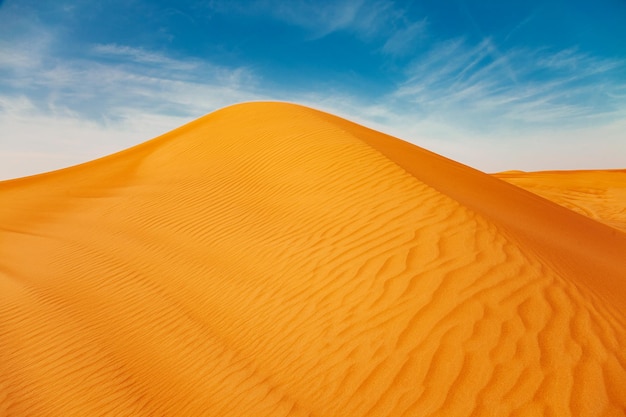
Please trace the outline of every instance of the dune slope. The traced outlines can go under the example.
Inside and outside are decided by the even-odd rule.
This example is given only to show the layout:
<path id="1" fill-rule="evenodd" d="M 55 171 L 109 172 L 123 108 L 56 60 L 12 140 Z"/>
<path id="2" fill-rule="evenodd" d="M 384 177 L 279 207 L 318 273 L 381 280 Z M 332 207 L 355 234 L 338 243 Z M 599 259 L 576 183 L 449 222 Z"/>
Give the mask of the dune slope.
<path id="1" fill-rule="evenodd" d="M 253 103 L 227 107 L 140 146 L 96 161 L 52 173 L 0 183 L 0 415 L 427 416 L 624 416 L 626 407 L 626 309 L 625 234 L 512 185 L 399 140 L 318 111 L 283 103 Z"/>

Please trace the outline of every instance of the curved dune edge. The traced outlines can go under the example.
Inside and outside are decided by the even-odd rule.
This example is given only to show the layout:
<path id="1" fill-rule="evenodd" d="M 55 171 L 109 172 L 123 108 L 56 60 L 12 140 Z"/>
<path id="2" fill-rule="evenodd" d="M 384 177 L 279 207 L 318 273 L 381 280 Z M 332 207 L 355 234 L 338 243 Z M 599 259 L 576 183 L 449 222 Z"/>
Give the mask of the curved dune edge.
<path id="1" fill-rule="evenodd" d="M 100 160 L 48 174 L 0 183 L 0 415 L 418 416 L 626 415 L 626 290 L 623 256 L 626 251 L 626 234 L 504 182 L 394 138 L 308 108 L 283 103 L 252 103 L 228 107 L 144 144 Z"/>
<path id="2" fill-rule="evenodd" d="M 546 198 L 574 211 L 604 223 L 626 233 L 626 170 L 582 170 L 580 171 L 563 171 L 521 172 L 506 172 L 494 174 L 494 176 Z"/>

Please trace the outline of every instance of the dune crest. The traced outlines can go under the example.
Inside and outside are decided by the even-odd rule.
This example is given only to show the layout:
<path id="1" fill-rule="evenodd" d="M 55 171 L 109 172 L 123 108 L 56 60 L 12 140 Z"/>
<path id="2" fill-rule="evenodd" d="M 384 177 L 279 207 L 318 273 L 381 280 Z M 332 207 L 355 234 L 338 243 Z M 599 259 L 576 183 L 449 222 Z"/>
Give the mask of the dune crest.
<path id="1" fill-rule="evenodd" d="M 56 172 L 0 183 L 0 414 L 16 415 L 422 416 L 514 416 L 537 415 L 624 416 L 626 408 L 626 278 L 624 263 L 626 234 L 497 179 L 407 143 L 322 112 L 286 103 L 248 103 L 225 108 L 144 144 L 105 158 Z"/>

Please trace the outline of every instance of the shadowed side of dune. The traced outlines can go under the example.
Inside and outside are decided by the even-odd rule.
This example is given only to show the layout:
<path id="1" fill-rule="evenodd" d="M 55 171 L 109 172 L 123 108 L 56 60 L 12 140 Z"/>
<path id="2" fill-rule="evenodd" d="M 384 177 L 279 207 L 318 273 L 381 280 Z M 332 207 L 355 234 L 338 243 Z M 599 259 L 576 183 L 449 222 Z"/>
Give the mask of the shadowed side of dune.
<path id="1" fill-rule="evenodd" d="M 522 244 L 528 243 L 530 247 L 537 248 L 543 259 L 567 275 L 576 276 L 576 280 L 601 294 L 623 309 L 625 305 L 626 281 L 624 277 L 624 264 L 620 260 L 626 252 L 626 236 L 592 219 L 577 215 L 559 205 L 518 187 L 513 187 L 498 179 L 405 142 L 352 124 L 355 134 L 420 180 L 478 213 L 482 214 L 506 230 Z M 603 280 L 597 280 L 596 276 L 603 276 Z"/>
<path id="2" fill-rule="evenodd" d="M 623 415 L 626 408 L 626 330 L 623 269 L 624 235 L 509 184 L 406 143 L 318 111 L 283 103 L 252 103 L 225 108 L 152 141 L 107 158 L 49 174 L 0 183 L 0 408 L 7 415 L 115 415 L 340 416 Z"/>

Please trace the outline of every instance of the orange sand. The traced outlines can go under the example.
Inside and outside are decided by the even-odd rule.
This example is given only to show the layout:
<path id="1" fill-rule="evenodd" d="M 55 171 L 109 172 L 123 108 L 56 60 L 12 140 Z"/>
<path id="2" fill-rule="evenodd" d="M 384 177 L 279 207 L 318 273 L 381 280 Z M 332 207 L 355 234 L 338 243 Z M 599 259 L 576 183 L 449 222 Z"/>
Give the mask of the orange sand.
<path id="1" fill-rule="evenodd" d="M 99 160 L 57 172 L 0 183 L 0 415 L 25 416 L 169 415 L 174 416 L 626 416 L 626 234 L 510 184 L 391 137 L 314 110 L 289 104 L 255 103 L 227 107 L 145 144 Z M 529 189 L 538 192 L 545 179 L 532 177 Z M 610 199 L 623 208 L 626 198 L 616 193 Z M 592 211 L 603 218 L 604 199 Z"/>
<path id="2" fill-rule="evenodd" d="M 626 232 L 626 170 L 596 170 L 594 171 L 552 171 L 528 173 L 524 172 L 507 172 L 495 174 L 495 176 L 513 184 L 528 190 L 579 213 L 590 217 Z"/>

